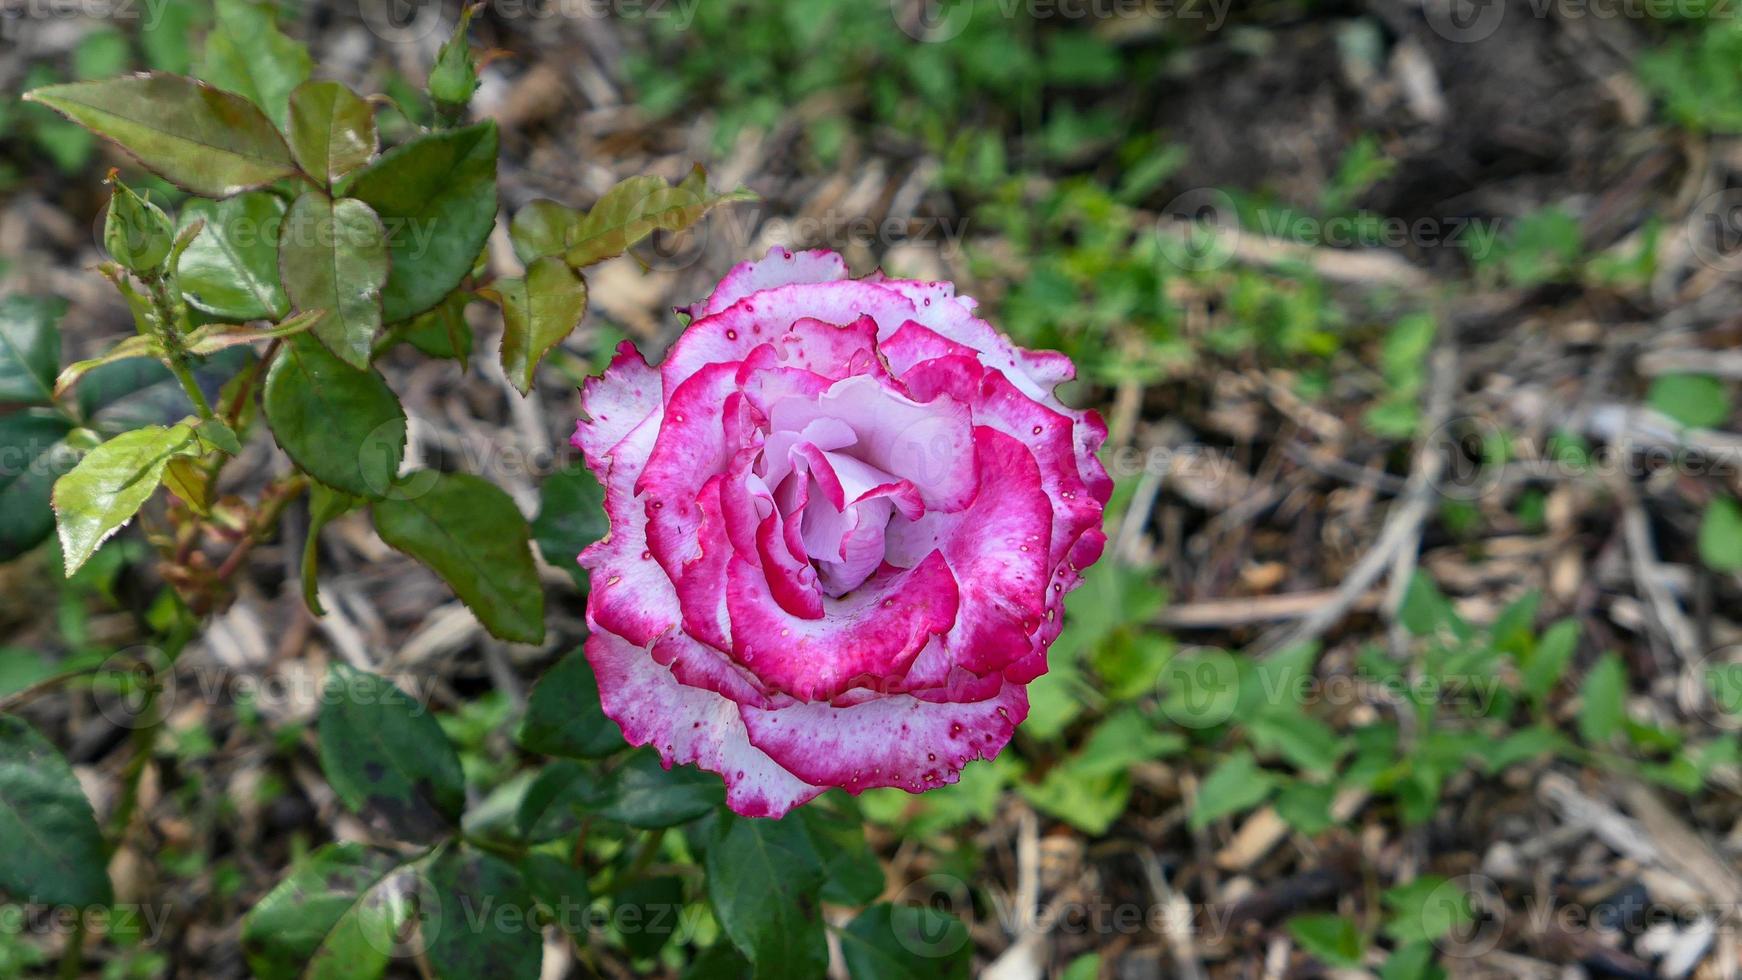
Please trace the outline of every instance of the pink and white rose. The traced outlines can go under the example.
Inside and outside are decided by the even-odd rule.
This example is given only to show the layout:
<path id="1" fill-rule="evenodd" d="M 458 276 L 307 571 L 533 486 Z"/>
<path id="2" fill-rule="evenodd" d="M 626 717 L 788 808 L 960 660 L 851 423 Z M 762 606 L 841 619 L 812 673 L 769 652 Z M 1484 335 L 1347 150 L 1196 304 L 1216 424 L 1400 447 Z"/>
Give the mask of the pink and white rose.
<path id="1" fill-rule="evenodd" d="M 729 806 L 742 815 L 779 816 L 830 787 L 928 789 L 955 782 L 966 762 L 997 755 L 1028 711 L 1026 685 L 1046 671 L 1046 652 L 1062 627 L 1062 600 L 1103 550 L 1102 513 L 1112 485 L 1095 455 L 1107 432 L 1098 414 L 1066 408 L 1052 393 L 1075 369 L 1063 354 L 1021 350 L 984 321 L 950 283 L 850 277 L 839 254 L 778 250 L 732 269 L 708 299 L 687 310 L 693 320 L 656 369 L 626 342 L 602 377 L 587 382 L 575 443 L 605 487 L 611 533 L 579 557 L 591 574 L 586 648 L 606 711 L 633 744 L 654 746 L 667 764 L 693 763 L 724 776 Z"/>

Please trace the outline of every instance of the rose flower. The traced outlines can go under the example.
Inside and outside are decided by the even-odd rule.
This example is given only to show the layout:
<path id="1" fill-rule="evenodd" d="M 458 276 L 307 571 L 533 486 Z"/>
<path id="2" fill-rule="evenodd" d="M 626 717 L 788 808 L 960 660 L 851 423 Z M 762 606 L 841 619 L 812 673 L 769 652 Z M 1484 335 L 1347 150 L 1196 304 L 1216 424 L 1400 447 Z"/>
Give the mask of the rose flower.
<path id="1" fill-rule="evenodd" d="M 1102 515 L 1112 484 L 1094 455 L 1107 434 L 1098 414 L 1067 409 L 1051 392 L 1075 370 L 1063 354 L 1021 350 L 973 313 L 976 304 L 948 283 L 850 277 L 839 254 L 780 250 L 732 269 L 707 300 L 688 309 L 692 322 L 655 369 L 626 341 L 604 375 L 586 383 L 575 443 L 605 488 L 611 532 L 578 559 L 591 573 L 586 649 L 605 709 L 632 744 L 654 746 L 667 764 L 693 763 L 724 776 L 729 806 L 742 815 L 779 816 L 830 787 L 928 789 L 955 782 L 967 761 L 996 756 L 1028 712 L 1026 685 L 1046 670 L 1046 652 L 1062 627 L 1063 599 L 1103 550 Z"/>

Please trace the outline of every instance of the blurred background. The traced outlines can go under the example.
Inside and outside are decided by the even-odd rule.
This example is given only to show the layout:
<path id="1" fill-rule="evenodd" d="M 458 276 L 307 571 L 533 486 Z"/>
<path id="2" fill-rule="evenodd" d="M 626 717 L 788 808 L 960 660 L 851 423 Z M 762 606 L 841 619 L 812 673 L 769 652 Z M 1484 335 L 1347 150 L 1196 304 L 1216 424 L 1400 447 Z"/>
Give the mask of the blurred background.
<path id="1" fill-rule="evenodd" d="M 839 249 L 855 272 L 952 279 L 1021 345 L 1066 351 L 1080 369 L 1065 398 L 1110 423 L 1109 554 L 1069 603 L 1068 626 L 1011 749 L 922 797 L 881 789 L 859 799 L 894 893 L 948 905 L 971 924 L 977 974 L 1001 980 L 1180 977 L 1737 977 L 1742 886 L 1737 732 L 1742 691 L 1742 508 L 1735 390 L 1742 370 L 1742 23 L 1729 0 L 489 0 L 472 37 L 493 52 L 475 107 L 502 123 L 504 215 L 540 197 L 585 207 L 622 177 L 707 166 L 712 186 L 759 195 L 594 271 L 588 320 L 547 363 L 530 401 L 513 394 L 495 366 L 500 326 L 475 305 L 470 340 L 447 361 L 389 354 L 381 365 L 411 416 L 412 454 L 431 466 L 488 473 L 533 514 L 545 479 L 574 465 L 575 388 L 626 337 L 655 357 L 681 328 L 672 306 L 698 300 L 729 267 L 774 245 Z M 237 595 L 180 661 L 179 692 L 139 793 L 146 828 L 111 866 L 119 897 L 164 913 L 112 932 L 94 967 L 110 978 L 246 976 L 235 923 L 298 853 L 355 829 L 317 773 L 309 730 L 324 665 L 336 658 L 417 679 L 481 786 L 510 780 L 522 764 L 508 736 L 531 680 L 584 636 L 584 574 L 547 552 L 552 638 L 539 649 L 493 641 L 433 576 L 347 517 L 322 538 L 324 618 L 306 612 L 296 586 L 307 514 L 293 508 L 281 539 L 254 549 Z M 209 65 L 207 0 L 0 0 L 0 292 L 62 297 L 68 360 L 129 334 L 130 314 L 95 270 L 109 167 L 172 208 L 179 195 L 82 129 L 16 97 L 31 86 L 142 69 L 187 73 Z M 49 545 L 0 568 L 0 695 L 150 640 L 164 587 L 150 572 L 149 515 L 67 582 Z M 419 89 L 459 7 L 439 0 L 283 0 L 280 28 L 315 52 L 315 74 L 383 95 L 388 144 L 428 121 Z M 125 733 L 93 695 L 43 701 L 31 715 L 74 761 L 100 814 L 111 809 Z M 680 976 L 712 923 L 648 950 L 605 924 L 583 959 L 546 958 L 552 976 Z M 53 970 L 54 934 L 0 920 L 0 977 Z M 139 376 L 123 411 L 179 418 L 175 385 Z M 273 453 L 258 443 L 231 469 L 241 490 L 271 478 Z"/>

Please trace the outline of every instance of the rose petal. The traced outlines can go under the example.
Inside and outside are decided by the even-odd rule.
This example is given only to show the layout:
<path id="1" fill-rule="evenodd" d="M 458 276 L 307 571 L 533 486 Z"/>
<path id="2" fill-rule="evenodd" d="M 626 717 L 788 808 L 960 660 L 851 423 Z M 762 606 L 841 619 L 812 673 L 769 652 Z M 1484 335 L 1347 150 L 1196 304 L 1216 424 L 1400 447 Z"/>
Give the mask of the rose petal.
<path id="1" fill-rule="evenodd" d="M 929 702 L 907 695 L 894 695 L 846 707 L 820 703 L 799 704 L 773 710 L 745 707 L 739 708 L 751 743 L 799 778 L 814 784 L 840 786 L 855 794 L 869 788 L 894 786 L 916 793 L 955 782 L 968 761 L 993 758 L 1008 742 L 1017 725 L 1027 716 L 1028 704 L 1024 688 L 1006 683 L 995 698 L 971 704 Z"/>
<path id="2" fill-rule="evenodd" d="M 605 508 L 611 526 L 607 536 L 584 550 L 577 560 L 590 571 L 589 613 L 614 632 L 644 645 L 680 621 L 682 614 L 669 576 L 653 558 L 646 538 L 646 512 L 632 490 L 660 427 L 658 418 L 650 418 L 621 441 L 611 460 L 605 481 Z"/>
<path id="3" fill-rule="evenodd" d="M 587 379 L 582 386 L 582 403 L 590 418 L 579 422 L 570 442 L 584 453 L 589 466 L 600 479 L 604 479 L 606 462 L 612 448 L 649 417 L 660 410 L 661 388 L 658 372 L 649 366 L 631 342 L 625 341 L 618 346 L 618 352 L 602 376 Z"/>
<path id="4" fill-rule="evenodd" d="M 931 636 L 949 631 L 957 613 L 960 594 L 942 555 L 935 552 L 910 570 L 886 566 L 848 597 L 824 599 L 824 615 L 816 620 L 791 616 L 772 599 L 762 572 L 740 557 L 734 559 L 728 573 L 727 604 L 730 615 L 734 658 L 770 686 L 803 700 L 825 700 L 867 680 L 902 675 Z"/>
<path id="5" fill-rule="evenodd" d="M 706 301 L 692 306 L 687 311 L 693 319 L 717 313 L 743 298 L 759 291 L 786 284 L 831 282 L 845 279 L 849 273 L 846 264 L 839 254 L 827 250 L 795 251 L 778 246 L 770 248 L 763 259 L 739 263 L 726 274 Z"/>
<path id="6" fill-rule="evenodd" d="M 682 684 L 645 649 L 607 631 L 596 630 L 588 637 L 584 649 L 597 677 L 603 711 L 620 726 L 631 745 L 654 745 L 666 766 L 691 763 L 724 776 L 728 804 L 735 812 L 748 816 L 779 817 L 823 792 L 826 787 L 805 783 L 750 743 L 736 703 L 712 691 Z"/>

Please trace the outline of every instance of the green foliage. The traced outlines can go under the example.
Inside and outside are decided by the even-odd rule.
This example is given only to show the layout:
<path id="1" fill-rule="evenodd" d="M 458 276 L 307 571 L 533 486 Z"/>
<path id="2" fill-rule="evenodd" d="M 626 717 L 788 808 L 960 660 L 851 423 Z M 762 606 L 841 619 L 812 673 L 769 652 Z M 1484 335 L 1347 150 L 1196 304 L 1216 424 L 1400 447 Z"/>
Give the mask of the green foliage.
<path id="1" fill-rule="evenodd" d="M 497 212 L 496 163 L 499 139 L 494 122 L 485 122 L 458 129 L 440 131 L 420 136 L 382 155 L 378 161 L 345 180 L 342 192 L 367 204 L 387 224 L 392 272 L 379 298 L 385 322 L 397 322 L 428 310 L 447 296 L 474 267 Z"/>
<path id="2" fill-rule="evenodd" d="M 1304 950 L 1329 966 L 1352 969 L 1360 967 L 1364 943 L 1356 923 L 1341 916 L 1326 914 L 1297 915 L 1287 921 L 1287 929 Z"/>
<path id="3" fill-rule="evenodd" d="M 0 866 L 0 892 L 22 902 L 83 907 L 108 904 L 112 897 L 104 845 L 90 806 L 69 765 L 45 739 L 22 720 L 0 714 L 0 844 L 10 857 Z"/>
<path id="4" fill-rule="evenodd" d="M 365 818 L 379 832 L 396 839 L 432 844 L 457 826 L 466 798 L 459 759 L 433 716 L 425 708 L 385 679 L 336 664 L 328 676 L 319 723 L 322 765 L 336 793 L 347 807 Z"/>
<path id="5" fill-rule="evenodd" d="M 221 201 L 194 199 L 181 208 L 181 231 L 200 223 L 200 230 L 181 255 L 176 271 L 184 297 L 191 306 L 222 320 L 243 321 L 262 319 L 280 320 L 289 314 L 290 306 L 279 276 L 279 231 L 288 208 L 283 198 L 270 193 L 254 191 Z"/>
<path id="6" fill-rule="evenodd" d="M 1520 218 L 1495 242 L 1490 250 L 1475 255 L 1479 271 L 1501 283 L 1525 287 L 1572 278 L 1578 270 L 1583 253 L 1582 230 L 1576 217 L 1560 207 L 1548 207 Z"/>
<path id="7" fill-rule="evenodd" d="M 1692 428 L 1712 428 L 1720 426 L 1729 418 L 1732 408 L 1732 399 L 1724 381 L 1707 375 L 1679 374 L 1659 377 L 1654 380 L 1647 394 L 1648 404 L 1680 424 Z"/>
<path id="8" fill-rule="evenodd" d="M 534 540 L 547 562 L 571 575 L 583 592 L 588 586 L 587 571 L 578 564 L 578 556 L 586 547 L 603 538 L 609 532 L 609 524 L 603 508 L 604 490 L 583 463 L 576 462 L 550 475 L 542 484 L 540 510 L 531 527 Z"/>
<path id="9" fill-rule="evenodd" d="M 387 543 L 419 560 L 439 574 L 493 635 L 515 642 L 538 643 L 544 637 L 543 598 L 531 552 L 528 526 L 510 497 L 498 487 L 476 476 L 422 471 L 400 478 L 373 508 L 376 530 Z"/>
<path id="10" fill-rule="evenodd" d="M 1697 133 L 1742 133 L 1742 30 L 1732 18 L 1715 16 L 1703 22 L 1693 36 L 1677 36 L 1659 48 L 1643 53 L 1636 66 L 1640 81 L 1663 102 L 1672 120 Z"/>
<path id="11" fill-rule="evenodd" d="M 584 280 L 559 257 L 548 256 L 532 262 L 525 277 L 500 280 L 493 286 L 503 311 L 504 327 L 501 355 L 504 372 L 516 389 L 525 395 L 532 388 L 539 361 L 579 325 L 587 307 L 587 289 Z"/>
<path id="12" fill-rule="evenodd" d="M 356 369 L 310 338 L 297 338 L 288 343 L 268 370 L 261 406 L 280 446 L 301 469 L 323 485 L 356 496 L 379 498 L 386 495 L 398 473 L 406 445 L 406 418 L 397 398 L 377 371 Z"/>
<path id="13" fill-rule="evenodd" d="M 968 937 L 966 927 L 952 916 L 926 906 L 878 904 L 863 911 L 841 934 L 842 954 L 853 980 L 920 980 L 927 977 L 942 980 L 965 980 L 969 976 Z"/>
<path id="14" fill-rule="evenodd" d="M 383 320 L 381 295 L 390 275 L 385 227 L 368 205 L 351 197 L 335 200 L 316 190 L 298 196 L 285 216 L 280 244 L 280 264 L 285 292 L 298 309 L 323 311 L 310 331 L 336 356 L 359 371 L 368 367 Z"/>
<path id="15" fill-rule="evenodd" d="M 708 892 L 723 931 L 754 966 L 757 978 L 810 978 L 826 972 L 828 954 L 817 895 L 825 879 L 823 861 L 804 825 L 803 810 L 776 821 L 721 816 L 705 848 Z"/>
<path id="16" fill-rule="evenodd" d="M 547 671 L 533 690 L 518 735 L 518 741 L 527 750 L 553 756 L 576 758 L 587 758 L 608 755 L 625 747 L 620 729 L 604 715 L 599 699 L 596 680 L 583 651 L 575 651 Z"/>
<path id="17" fill-rule="evenodd" d="M 1701 558 L 1708 567 L 1717 571 L 1734 573 L 1742 570 L 1742 505 L 1730 497 L 1717 497 L 1709 502 L 1704 512 L 1699 529 L 1698 545 Z"/>
<path id="18" fill-rule="evenodd" d="M 173 427 L 149 426 L 123 433 L 91 451 L 75 467 L 55 483 L 52 499 L 68 576 L 93 555 L 100 544 L 129 521 L 158 487 L 172 458 L 200 453 L 193 427 L 184 423 Z"/>
<path id="19" fill-rule="evenodd" d="M 150 74 L 45 87 L 26 93 L 26 98 L 59 111 L 70 119 L 121 144 L 150 170 L 192 193 L 217 199 L 263 186 L 297 173 L 289 149 L 269 119 L 243 97 L 176 76 Z"/>
<path id="20" fill-rule="evenodd" d="M 243 921 L 242 942 L 251 969 L 260 980 L 287 980 L 307 976 L 339 976 L 343 970 L 355 970 L 356 976 L 380 976 L 387 964 L 391 946 L 381 940 L 391 937 L 412 913 L 411 897 L 400 890 L 403 882 L 394 876 L 401 862 L 390 853 L 350 842 L 323 846 L 291 869 L 276 888 L 256 904 Z"/>
<path id="21" fill-rule="evenodd" d="M 65 308 L 63 301 L 15 295 L 0 298 L 0 400 L 17 403 L 45 405 L 53 401 L 53 387 L 60 357 L 61 341 L 56 325 Z"/>

